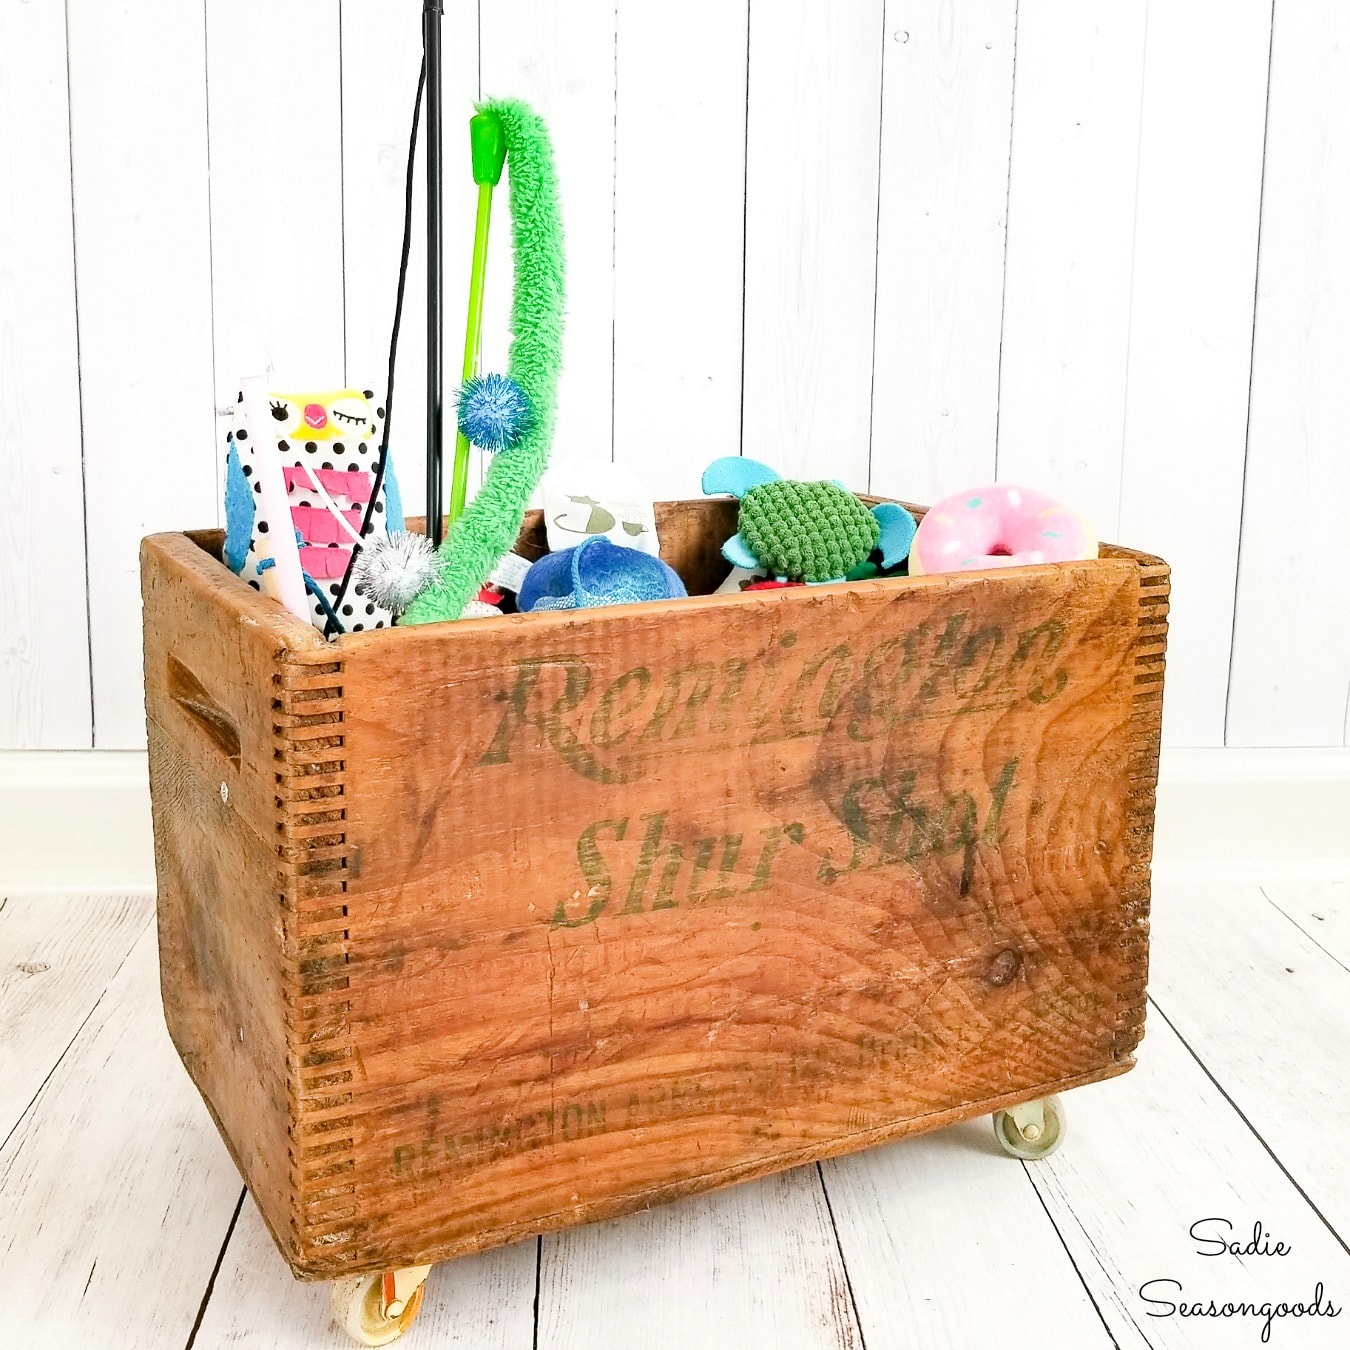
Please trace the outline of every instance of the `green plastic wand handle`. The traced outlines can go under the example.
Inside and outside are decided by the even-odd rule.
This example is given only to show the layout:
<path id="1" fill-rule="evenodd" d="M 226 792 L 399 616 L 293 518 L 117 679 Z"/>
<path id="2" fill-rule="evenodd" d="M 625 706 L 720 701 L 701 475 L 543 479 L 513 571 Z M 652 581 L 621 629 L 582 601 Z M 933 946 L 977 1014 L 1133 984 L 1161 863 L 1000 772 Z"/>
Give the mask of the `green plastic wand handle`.
<path id="1" fill-rule="evenodd" d="M 470 136 L 473 177 L 479 187 L 470 282 L 462 380 L 467 381 L 478 373 L 481 346 L 483 299 L 493 189 L 500 180 L 506 156 L 504 131 L 497 116 L 481 112 L 470 119 Z M 456 438 L 447 524 L 452 525 L 462 515 L 466 501 L 470 442 L 460 430 Z"/>

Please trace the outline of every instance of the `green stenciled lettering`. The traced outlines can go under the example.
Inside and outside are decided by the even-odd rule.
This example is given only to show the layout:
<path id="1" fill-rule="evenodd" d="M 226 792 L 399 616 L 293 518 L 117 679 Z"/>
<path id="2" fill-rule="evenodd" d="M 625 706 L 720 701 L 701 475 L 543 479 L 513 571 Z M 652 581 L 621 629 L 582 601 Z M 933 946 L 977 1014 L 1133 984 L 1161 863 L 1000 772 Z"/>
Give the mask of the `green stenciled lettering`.
<path id="1" fill-rule="evenodd" d="M 506 699 L 507 705 L 489 746 L 478 762 L 485 765 L 509 763 L 512 745 L 522 727 L 529 722 L 529 708 L 542 671 L 550 667 L 562 670 L 565 676 L 563 691 L 549 707 L 535 716 L 534 723 L 545 735 L 553 749 L 573 771 L 593 781 L 605 783 L 625 782 L 624 775 L 600 763 L 564 721 L 564 716 L 578 707 L 591 687 L 591 671 L 586 662 L 573 654 L 526 659 L 517 663 L 517 683 Z"/>
<path id="2" fill-rule="evenodd" d="M 822 718 L 831 717 L 837 708 L 847 685 L 852 656 L 850 648 L 844 643 L 818 654 L 805 664 L 783 713 L 783 727 L 790 734 L 797 735 L 808 734 L 811 729 L 802 727 L 802 707 L 826 663 L 834 663 L 818 702 L 817 715 Z"/>
<path id="3" fill-rule="evenodd" d="M 933 700 L 937 695 L 939 682 L 942 676 L 950 671 L 952 662 L 950 654 L 957 641 L 969 615 L 967 610 L 950 616 L 932 654 L 929 673 L 919 689 L 919 698 L 925 701 Z"/>
<path id="4" fill-rule="evenodd" d="M 631 728 L 622 725 L 623 721 L 640 707 L 646 697 L 651 681 L 650 671 L 645 667 L 636 667 L 622 675 L 607 688 L 591 718 L 590 725 L 591 742 L 598 747 L 607 747 L 620 744 L 626 739 Z M 632 694 L 625 702 L 620 701 L 623 695 L 631 689 Z M 613 724 L 617 719 L 621 725 L 616 730 Z"/>
<path id="5" fill-rule="evenodd" d="M 559 901 L 551 920 L 552 927 L 579 927 L 592 922 L 603 912 L 609 900 L 612 886 L 612 878 L 598 846 L 597 839 L 602 830 L 612 830 L 615 841 L 624 839 L 628 822 L 627 817 L 595 822 L 584 830 L 578 840 L 576 848 L 577 859 L 586 885 L 586 894 L 592 897 L 587 913 L 577 918 L 569 918 L 564 901 Z"/>
<path id="6" fill-rule="evenodd" d="M 606 1104 L 604 1100 L 588 1102 L 586 1106 L 586 1131 L 588 1135 L 605 1132 L 605 1112 Z"/>
<path id="7" fill-rule="evenodd" d="M 694 683 L 688 697 L 697 709 L 707 699 L 711 692 L 715 669 L 711 663 L 700 662 L 670 671 L 666 678 L 663 690 L 650 720 L 642 732 L 642 740 L 659 740 L 663 737 L 669 716 L 679 702 L 686 678 L 692 676 Z"/>
<path id="8" fill-rule="evenodd" d="M 544 662 L 529 660 L 517 663 L 517 679 L 514 689 L 505 697 L 506 707 L 496 729 L 492 742 L 478 761 L 481 766 L 509 763 L 511 743 L 526 721 L 526 710 Z"/>
<path id="9" fill-rule="evenodd" d="M 794 822 L 784 827 L 775 826 L 767 827 L 761 830 L 764 841 L 751 883 L 747 888 L 747 894 L 767 889 L 774 859 L 785 837 L 800 845 L 804 838 L 804 827 L 799 823 Z"/>
<path id="10" fill-rule="evenodd" d="M 883 641 L 872 648 L 865 659 L 862 678 L 854 700 L 854 715 L 849 721 L 847 730 L 850 740 L 869 741 L 887 725 L 890 698 L 895 688 L 907 681 L 912 673 L 914 657 L 912 635 L 901 635 Z M 903 656 L 897 669 L 892 669 L 893 657 L 903 649 Z M 883 688 L 880 678 L 884 671 L 889 676 Z"/>
<path id="11" fill-rule="evenodd" d="M 1014 784 L 1016 771 L 1020 762 L 1020 757 L 1015 757 L 1006 762 L 992 791 L 990 812 L 987 818 L 984 833 L 985 842 L 995 846 L 1005 837 L 1005 833 L 1000 833 L 1001 818 L 1008 795 Z"/>
<path id="12" fill-rule="evenodd" d="M 970 698 L 982 693 L 993 681 L 995 672 L 995 660 L 1003 641 L 1003 632 L 1001 628 L 991 626 L 979 629 L 967 637 L 961 648 L 953 673 L 954 687 L 959 697 Z M 963 686 L 966 673 L 976 666 L 980 652 L 983 647 L 988 647 L 981 674 L 968 688 Z"/>
<path id="13" fill-rule="evenodd" d="M 828 884 L 855 870 L 861 865 L 870 834 L 869 820 L 862 799 L 871 792 L 885 790 L 882 778 L 875 777 L 858 780 L 847 789 L 840 806 L 839 817 L 851 836 L 852 850 L 849 861 L 842 866 L 835 864 L 830 853 L 823 854 L 817 873 L 818 880 Z"/>
<path id="14" fill-rule="evenodd" d="M 561 666 L 566 672 L 564 691 L 539 718 L 539 724 L 556 752 L 571 769 L 586 778 L 603 783 L 615 783 L 624 781 L 623 775 L 600 763 L 563 720 L 564 714 L 575 710 L 590 689 L 591 673 L 588 665 L 577 657 L 553 658 L 552 664 Z"/>
<path id="15" fill-rule="evenodd" d="M 697 843 L 688 896 L 690 903 L 705 903 L 727 898 L 734 894 L 734 888 L 725 880 L 735 867 L 744 837 L 740 833 L 700 839 Z M 700 884 L 710 867 L 720 841 L 722 848 L 722 858 L 718 871 L 719 883 L 705 891 L 700 890 Z"/>
<path id="16" fill-rule="evenodd" d="M 757 730 L 770 720 L 775 710 L 775 687 L 787 662 L 766 658 L 763 663 L 763 677 L 755 692 L 747 718 L 748 726 Z"/>
<path id="17" fill-rule="evenodd" d="M 1054 658 L 1064 641 L 1066 630 L 1060 621 L 1051 619 L 1021 634 L 1017 648 L 1009 664 L 1008 673 L 1009 679 L 1025 664 L 1040 641 L 1044 638 L 1044 645 L 1032 668 L 1032 676 L 1040 675 Z M 1061 667 L 1053 676 L 1054 684 L 1048 688 L 1045 682 L 1028 686 L 1027 696 L 1032 702 L 1040 704 L 1050 701 L 1064 689 L 1068 678 L 1065 668 Z"/>
<path id="18" fill-rule="evenodd" d="M 694 676 L 695 683 L 686 700 L 683 712 L 672 734 L 672 739 L 679 739 L 695 734 L 699 711 L 707 701 L 713 691 L 716 669 L 712 663 L 700 663 L 690 668 Z"/>
<path id="19" fill-rule="evenodd" d="M 709 730 L 717 732 L 726 730 L 729 724 L 731 707 L 737 698 L 743 686 L 748 667 L 747 662 L 739 658 L 730 658 L 723 663 L 722 670 L 724 682 L 709 724 Z"/>
<path id="20" fill-rule="evenodd" d="M 969 792 L 960 792 L 946 798 L 942 811 L 933 832 L 933 847 L 941 853 L 949 854 L 962 852 L 978 841 L 977 805 Z"/>
<path id="21" fill-rule="evenodd" d="M 643 899 L 652 869 L 658 857 L 664 856 L 665 863 L 657 894 L 652 906 L 652 910 L 673 907 L 675 902 L 669 897 L 674 887 L 675 878 L 683 859 L 682 848 L 673 842 L 662 851 L 661 844 L 666 812 L 657 812 L 641 817 L 647 824 L 637 863 L 622 914 L 641 913 Z"/>
<path id="22" fill-rule="evenodd" d="M 396 1176 L 401 1174 L 405 1169 L 411 1167 L 417 1155 L 417 1148 L 405 1145 L 394 1148 L 393 1169 Z"/>

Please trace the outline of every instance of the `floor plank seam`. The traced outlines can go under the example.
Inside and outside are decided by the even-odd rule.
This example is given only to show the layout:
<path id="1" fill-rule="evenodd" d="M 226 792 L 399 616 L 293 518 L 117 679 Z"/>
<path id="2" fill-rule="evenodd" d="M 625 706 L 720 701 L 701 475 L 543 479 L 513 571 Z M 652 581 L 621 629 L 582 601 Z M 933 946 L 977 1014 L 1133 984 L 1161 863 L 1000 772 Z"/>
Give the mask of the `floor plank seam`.
<path id="1" fill-rule="evenodd" d="M 847 1289 L 854 1322 L 856 1328 L 861 1350 L 867 1350 L 866 1336 L 859 1311 L 851 1274 L 842 1244 L 821 1162 L 817 1160 L 816 1167 L 819 1182 L 829 1218 Z"/>
<path id="2" fill-rule="evenodd" d="M 185 1345 L 185 1350 L 192 1350 L 214 1291 L 217 1279 L 243 1207 L 247 1192 L 246 1187 L 241 1187 L 239 1196 L 202 1298 L 192 1327 Z"/>
<path id="3" fill-rule="evenodd" d="M 536 1261 L 535 1284 L 533 1311 L 533 1329 L 532 1350 L 538 1350 L 539 1336 L 542 1271 L 542 1234 L 536 1238 Z"/>
<path id="4" fill-rule="evenodd" d="M 24 1108 L 19 1114 L 11 1128 L 0 1142 L 0 1155 L 7 1148 L 11 1140 L 31 1113 L 50 1080 L 59 1068 L 89 1022 L 120 975 L 126 963 L 148 929 L 154 925 L 153 913 L 129 945 L 128 949 L 88 1011 Z"/>
<path id="5" fill-rule="evenodd" d="M 1276 911 L 1282 915 L 1301 933 L 1341 969 L 1350 975 L 1350 969 L 1332 952 L 1326 948 L 1322 944 L 1312 932 L 1286 911 L 1268 894 L 1263 885 L 1259 885 L 1258 889 L 1263 897 Z"/>
<path id="6" fill-rule="evenodd" d="M 1249 1118 L 1200 1057 L 1154 998 L 1150 996 L 1149 1001 L 1157 1013 L 1167 1024 L 1210 1082 L 1241 1120 L 1300 1196 L 1326 1228 L 1340 1247 L 1350 1256 L 1350 1245 L 1317 1205 Z"/>
<path id="7" fill-rule="evenodd" d="M 1041 1206 L 1073 1269 L 1091 1303 L 1114 1350 L 1122 1350 L 1112 1328 L 1059 1227 L 1037 1183 L 1032 1168 L 1023 1160 L 1022 1166 L 1032 1190 Z M 1148 1350 L 1154 1349 L 1141 1329 L 1139 1333 Z"/>

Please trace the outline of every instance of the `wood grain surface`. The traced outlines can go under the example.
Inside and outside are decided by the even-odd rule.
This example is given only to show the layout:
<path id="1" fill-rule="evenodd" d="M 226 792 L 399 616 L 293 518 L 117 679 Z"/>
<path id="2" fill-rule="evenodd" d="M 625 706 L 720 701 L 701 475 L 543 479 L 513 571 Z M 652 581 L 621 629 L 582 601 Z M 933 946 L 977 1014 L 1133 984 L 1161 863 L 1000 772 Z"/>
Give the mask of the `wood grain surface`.
<path id="1" fill-rule="evenodd" d="M 1316 1138 L 1333 1154 L 1345 1112 L 1324 1074 L 1325 1013 L 1347 987 L 1345 882 L 1319 885 L 1266 873 L 1228 886 L 1156 881 L 1158 998 L 1140 1065 L 1128 1075 L 1066 1094 L 1069 1138 L 1051 1160 L 1023 1165 L 998 1151 L 988 1117 L 603 1224 L 559 1232 L 434 1268 L 411 1344 L 473 1350 L 554 1350 L 639 1339 L 646 1350 L 735 1350 L 750 1345 L 881 1350 L 979 1345 L 993 1338 L 1096 1350 L 1217 1350 L 1260 1342 L 1261 1319 L 1166 1317 L 1139 1296 L 1147 1280 L 1179 1280 L 1188 1300 L 1306 1301 L 1320 1281 L 1331 1304 L 1343 1309 L 1350 1278 L 1345 1228 L 1331 1217 L 1342 1178 L 1303 1151 Z M 0 1156 L 0 1259 L 7 1273 L 51 1291 L 47 1299 L 0 1301 L 0 1345 L 101 1346 L 118 1350 L 312 1350 L 350 1345 L 328 1321 L 328 1289 L 294 1283 L 251 1199 L 246 1201 L 216 1133 L 161 1031 L 157 967 L 144 939 L 117 975 L 84 959 L 95 950 L 126 951 L 127 902 L 107 895 L 86 897 L 84 915 L 44 898 L 0 905 L 0 1043 L 31 1050 L 41 1088 Z M 1274 1044 L 1269 1000 L 1248 997 L 1249 980 L 1215 979 L 1210 937 L 1241 906 L 1241 944 L 1272 953 L 1277 1029 L 1296 1025 L 1301 1036 Z M 1244 1242 L 1255 1224 L 1293 1250 L 1282 1258 L 1216 1257 L 1187 1231 L 1203 1216 L 1222 1216 Z M 1344 1316 L 1276 1320 L 1270 1343 L 1310 1350 L 1343 1346 Z M 40 1040 L 46 1022 L 80 1027 L 69 1044 Z M 1192 907 L 1199 913 L 1194 941 L 1169 922 Z M 1324 951 L 1303 943 L 1290 918 L 1312 929 Z M 1265 1092 L 1273 1106 L 1263 1117 L 1244 1114 Z M 144 1272 L 157 1272 L 157 1298 L 146 1302 Z M 13 963 L 51 965 L 43 974 L 20 973 Z"/>
<path id="2" fill-rule="evenodd" d="M 0 901 L 0 949 L 5 954 L 0 969 L 0 1145 L 6 1140 L 84 1024 L 136 941 L 154 919 L 148 897 L 83 896 L 13 897 Z"/>
<path id="3" fill-rule="evenodd" d="M 112 979 L 91 991 L 87 1018 L 0 1149 L 0 1262 L 15 1286 L 43 1291 L 37 1298 L 5 1300 L 0 1308 L 0 1343 L 7 1347 L 100 1345 L 116 1350 L 187 1343 L 203 1296 L 203 1273 L 214 1262 L 225 1227 L 241 1198 L 239 1179 L 198 1104 L 185 1095 L 154 999 L 155 941 L 147 926 Z M 90 930 L 115 942 L 122 936 L 105 911 L 89 915 Z M 46 915 L 49 901 L 36 902 L 39 916 Z"/>
<path id="4" fill-rule="evenodd" d="M 248 590 L 191 540 L 169 536 L 146 541 L 147 664 L 166 1002 L 177 1041 L 294 1269 L 308 1276 L 441 1258 L 632 1209 L 941 1124 L 1129 1068 L 1143 1018 L 1149 861 L 1165 623 L 1166 567 L 1123 550 L 1083 564 L 822 587 L 348 635 L 331 646 Z M 728 503 L 663 506 L 659 525 L 673 564 L 713 585 Z"/>

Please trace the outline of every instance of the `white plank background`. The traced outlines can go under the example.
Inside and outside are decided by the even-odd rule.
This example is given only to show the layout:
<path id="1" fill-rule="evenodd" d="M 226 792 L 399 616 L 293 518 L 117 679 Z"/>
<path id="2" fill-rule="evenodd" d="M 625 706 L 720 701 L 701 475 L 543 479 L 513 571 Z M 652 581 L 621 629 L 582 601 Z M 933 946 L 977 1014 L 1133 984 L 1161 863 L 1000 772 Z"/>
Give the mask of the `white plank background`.
<path id="1" fill-rule="evenodd" d="M 1350 612 L 1350 572 L 1337 564 L 1335 540 L 1343 536 L 1343 504 L 1350 490 L 1344 406 L 1350 359 L 1350 121 L 1350 6 L 1336 3 L 1277 3 L 1271 57 L 1271 81 L 1243 531 L 1227 733 L 1231 744 L 1316 745 L 1346 740 L 1350 710 L 1346 673 L 1350 666 L 1350 627 L 1339 620 Z M 1312 590 L 1317 601 L 1308 607 L 1291 603 L 1291 597 Z"/>
<path id="2" fill-rule="evenodd" d="M 556 453 L 612 456 L 645 474 L 656 496 L 691 495 L 708 460 L 740 449 L 786 470 L 925 501 L 994 475 L 1037 483 L 1085 508 L 1103 535 L 1162 553 L 1176 568 L 1166 739 L 1170 745 L 1343 745 L 1350 729 L 1350 577 L 1339 552 L 1350 482 L 1342 393 L 1350 352 L 1350 14 L 1338 0 L 538 0 L 446 0 L 447 387 L 456 384 L 473 210 L 464 122 L 478 95 L 522 95 L 548 116 L 556 140 L 569 249 L 569 327 Z M 413 0 L 68 0 L 0 1 L 0 748 L 136 747 L 143 739 L 136 542 L 147 531 L 213 523 L 219 516 L 220 420 L 233 392 L 232 329 L 240 324 L 267 338 L 281 383 L 383 382 L 422 8 Z M 408 506 L 422 507 L 424 351 L 421 171 L 394 440 Z M 484 360 L 504 363 L 511 262 L 501 201 L 490 269 Z"/>
<path id="3" fill-rule="evenodd" d="M 68 0 L 71 154 L 73 168 L 85 504 L 87 523 L 94 746 L 111 748 L 140 744 L 144 734 L 137 545 L 147 532 L 216 523 L 221 495 L 213 383 L 212 295 L 205 16 L 202 5 L 173 0 L 110 4 L 105 0 Z M 65 624 L 68 614 L 43 601 L 43 623 Z M 41 457 L 47 453 L 45 438 L 35 438 L 23 451 Z M 5 121 L 0 136 L 23 135 L 23 121 Z M 50 538 L 58 547 L 66 533 L 60 528 Z"/>
<path id="4" fill-rule="evenodd" d="M 1149 9 L 1136 210 L 1128 369 L 1117 537 L 1164 554 L 1174 569 L 1169 655 L 1171 680 L 1164 706 L 1164 732 L 1177 744 L 1222 745 L 1243 495 L 1243 459 L 1237 451 L 1245 439 L 1272 5 L 1270 0 L 1174 0 Z"/>
<path id="5" fill-rule="evenodd" d="M 883 29 L 881 0 L 826 6 L 815 0 L 751 0 L 746 148 L 743 452 L 792 476 L 823 475 L 860 485 L 868 476 L 875 287 Z"/>
<path id="6" fill-rule="evenodd" d="M 1116 535 L 1126 387 L 1134 207 L 1137 176 L 1146 0 L 1020 0 L 1018 18 L 997 461 L 1000 478 L 1035 484 L 1081 509 L 1106 539 Z"/>
<path id="7" fill-rule="evenodd" d="M 999 405 L 999 375 L 1017 0 L 981 0 L 957 5 L 888 0 L 886 11 L 877 260 L 871 490 L 927 503 L 994 477 Z"/>
<path id="8" fill-rule="evenodd" d="M 89 745 L 92 729 L 86 592 L 85 513 L 82 477 L 78 340 L 76 322 L 65 16 L 58 5 L 19 5 L 6 0 L 0 6 L 0 503 L 0 686 L 0 744 Z"/>
<path id="9" fill-rule="evenodd" d="M 622 0 L 618 10 L 618 73 L 616 115 L 614 361 L 614 457 L 643 476 L 657 498 L 701 496 L 700 476 L 710 459 L 740 450 L 746 101 L 750 4 L 743 0 Z"/>

